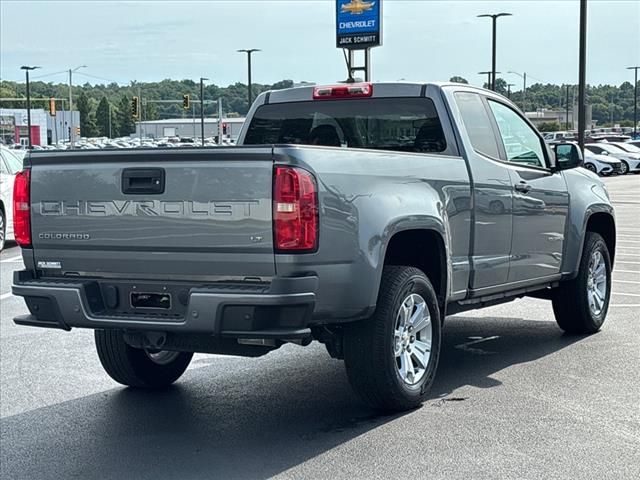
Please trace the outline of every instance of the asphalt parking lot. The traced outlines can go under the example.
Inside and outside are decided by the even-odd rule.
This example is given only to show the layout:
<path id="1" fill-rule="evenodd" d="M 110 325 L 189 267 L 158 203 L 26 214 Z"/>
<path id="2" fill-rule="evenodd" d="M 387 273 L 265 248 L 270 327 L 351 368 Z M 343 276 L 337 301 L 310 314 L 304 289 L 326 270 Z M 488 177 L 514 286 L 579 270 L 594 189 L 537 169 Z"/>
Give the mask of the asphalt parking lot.
<path id="1" fill-rule="evenodd" d="M 348 385 L 342 362 L 330 358 L 319 344 L 305 348 L 288 346 L 259 359 L 198 355 L 180 381 L 168 391 L 152 393 L 129 390 L 113 382 L 100 368 L 91 332 L 76 330 L 70 333 L 15 326 L 11 318 L 27 311 L 22 299 L 10 295 L 11 272 L 22 267 L 18 248 L 9 248 L 0 255 L 0 475 L 3 479 L 132 478 L 140 479 L 243 478 L 454 478 L 477 479 L 516 478 L 640 478 L 640 175 L 606 178 L 617 211 L 618 241 L 610 314 L 601 333 L 588 337 L 565 336 L 556 325 L 548 302 L 526 298 L 509 304 L 450 317 L 445 325 L 442 358 L 430 399 L 420 409 L 398 416 L 378 416 L 358 402 Z"/>

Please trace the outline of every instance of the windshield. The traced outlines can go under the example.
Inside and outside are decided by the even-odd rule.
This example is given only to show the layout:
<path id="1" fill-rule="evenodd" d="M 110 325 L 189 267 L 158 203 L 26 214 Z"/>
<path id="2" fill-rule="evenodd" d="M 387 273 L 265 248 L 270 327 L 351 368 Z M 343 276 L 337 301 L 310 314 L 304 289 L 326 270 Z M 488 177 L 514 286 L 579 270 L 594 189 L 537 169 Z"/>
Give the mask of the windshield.
<path id="1" fill-rule="evenodd" d="M 627 153 L 622 149 L 616 146 L 608 144 L 602 143 L 597 145 L 609 153 L 618 154 L 623 153 L 621 154 Z"/>
<path id="2" fill-rule="evenodd" d="M 20 171 L 21 171 L 23 167 L 22 162 L 20 159 L 7 149 L 2 148 L 1 153 L 5 160 L 10 174 L 15 174 Z"/>
<path id="3" fill-rule="evenodd" d="M 385 98 L 383 99 L 310 101 L 264 105 L 258 108 L 248 128 L 244 144 L 275 144 L 280 143 L 362 148 L 414 152 L 443 152 L 447 146 L 441 124 L 432 101 L 426 98 Z"/>

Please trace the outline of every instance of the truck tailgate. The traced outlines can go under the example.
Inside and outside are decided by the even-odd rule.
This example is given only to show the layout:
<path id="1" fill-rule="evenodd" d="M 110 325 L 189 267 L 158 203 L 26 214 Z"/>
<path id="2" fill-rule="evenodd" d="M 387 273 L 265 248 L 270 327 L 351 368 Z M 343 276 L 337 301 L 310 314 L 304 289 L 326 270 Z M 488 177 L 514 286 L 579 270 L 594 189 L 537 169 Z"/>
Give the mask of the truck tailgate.
<path id="1" fill-rule="evenodd" d="M 31 204 L 32 240 L 36 267 L 52 274 L 103 276 L 116 275 L 120 277 L 189 279 L 234 276 L 274 276 L 274 260 L 272 236 L 272 149 L 268 147 L 233 148 L 117 151 L 52 153 L 31 155 Z"/>

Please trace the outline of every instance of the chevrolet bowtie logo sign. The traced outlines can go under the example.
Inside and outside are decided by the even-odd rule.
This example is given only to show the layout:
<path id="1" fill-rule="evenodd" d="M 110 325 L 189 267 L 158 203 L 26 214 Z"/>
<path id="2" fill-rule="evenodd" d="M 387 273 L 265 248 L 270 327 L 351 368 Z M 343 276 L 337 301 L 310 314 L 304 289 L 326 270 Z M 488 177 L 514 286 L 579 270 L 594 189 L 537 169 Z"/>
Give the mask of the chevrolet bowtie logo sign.
<path id="1" fill-rule="evenodd" d="M 336 0 L 336 44 L 337 48 L 356 49 L 362 50 L 381 45 L 381 18 L 382 0 L 369 1 L 363 0 Z"/>
<path id="2" fill-rule="evenodd" d="M 343 4 L 341 7 L 341 11 L 344 13 L 349 13 L 359 15 L 367 11 L 371 10 L 374 6 L 376 2 L 365 2 L 361 0 L 351 0 L 351 2 L 347 4 Z"/>

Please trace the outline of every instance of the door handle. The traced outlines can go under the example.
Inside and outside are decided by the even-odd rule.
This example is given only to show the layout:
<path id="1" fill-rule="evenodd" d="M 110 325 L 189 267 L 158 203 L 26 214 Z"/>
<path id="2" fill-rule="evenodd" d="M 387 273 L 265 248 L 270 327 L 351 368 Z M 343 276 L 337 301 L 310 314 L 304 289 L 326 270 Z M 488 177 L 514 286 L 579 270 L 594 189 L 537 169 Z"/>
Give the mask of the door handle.
<path id="1" fill-rule="evenodd" d="M 526 194 L 530 192 L 532 188 L 531 185 L 528 184 L 524 182 L 517 183 L 514 187 L 516 191 Z"/>
<path id="2" fill-rule="evenodd" d="M 127 194 L 160 194 L 164 193 L 165 187 L 165 171 L 161 168 L 129 168 L 123 170 L 121 183 L 122 193 Z"/>

